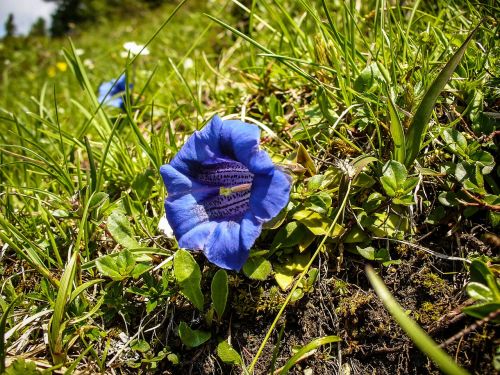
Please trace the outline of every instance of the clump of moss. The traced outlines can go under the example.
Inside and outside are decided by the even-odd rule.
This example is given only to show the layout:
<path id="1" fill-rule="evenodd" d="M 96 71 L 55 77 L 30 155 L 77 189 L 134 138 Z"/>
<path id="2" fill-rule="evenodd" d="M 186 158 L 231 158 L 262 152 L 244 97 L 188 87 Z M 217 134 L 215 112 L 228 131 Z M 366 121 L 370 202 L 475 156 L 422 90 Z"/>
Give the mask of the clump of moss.
<path id="1" fill-rule="evenodd" d="M 418 310 L 414 312 L 414 316 L 417 321 L 422 324 L 427 325 L 436 321 L 440 319 L 448 310 L 448 306 L 444 304 L 440 303 L 433 303 L 429 301 L 425 301 Z"/>
<path id="2" fill-rule="evenodd" d="M 261 287 L 253 290 L 239 289 L 231 304 L 233 309 L 240 318 L 245 317 L 252 316 L 258 313 L 277 313 L 284 302 L 285 298 L 277 286 L 273 286 L 269 290 L 265 290 Z"/>
<path id="3" fill-rule="evenodd" d="M 362 307 L 366 305 L 371 302 L 373 298 L 373 294 L 366 294 L 359 292 L 354 295 L 342 298 L 341 299 L 337 308 L 336 311 L 338 315 L 345 318 L 352 317 L 356 318 L 356 312 Z"/>
<path id="4" fill-rule="evenodd" d="M 429 271 L 426 267 L 420 272 L 415 274 L 412 278 L 413 283 L 417 285 L 419 288 L 423 288 L 429 296 L 438 296 L 450 293 L 450 286 L 440 277 L 436 274 Z"/>

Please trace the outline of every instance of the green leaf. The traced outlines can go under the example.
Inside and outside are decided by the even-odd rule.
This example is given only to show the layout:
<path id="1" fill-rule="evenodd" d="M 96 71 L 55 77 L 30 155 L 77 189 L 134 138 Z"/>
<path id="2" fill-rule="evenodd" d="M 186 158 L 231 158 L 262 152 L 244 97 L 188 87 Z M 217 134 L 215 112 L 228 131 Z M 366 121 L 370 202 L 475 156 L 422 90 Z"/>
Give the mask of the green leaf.
<path id="1" fill-rule="evenodd" d="M 322 235 L 326 235 L 331 224 L 331 220 L 322 216 L 318 213 L 313 211 L 307 210 L 296 211 L 292 218 L 298 221 L 302 224 L 308 229 L 316 236 Z M 330 237 L 338 237 L 343 233 L 344 229 L 340 224 L 336 224 L 333 230 L 329 233 L 328 233 Z"/>
<path id="2" fill-rule="evenodd" d="M 117 243 L 121 245 L 126 248 L 139 248 L 140 246 L 134 237 L 134 233 L 132 228 L 126 216 L 122 212 L 118 210 L 114 210 L 108 218 L 107 223 L 107 227 L 109 231 Z"/>
<path id="3" fill-rule="evenodd" d="M 438 199 L 441 204 L 448 207 L 456 207 L 460 205 L 460 201 L 459 201 L 457 196 L 456 193 L 452 192 L 446 192 L 444 191 L 439 194 Z"/>
<path id="4" fill-rule="evenodd" d="M 389 92 L 387 92 L 389 108 L 390 120 L 390 132 L 394 145 L 394 156 L 396 160 L 401 163 L 405 162 L 406 153 L 405 146 L 405 138 L 404 129 L 399 117 L 397 111 L 396 107 L 391 97 Z"/>
<path id="5" fill-rule="evenodd" d="M 375 260 L 375 248 L 371 246 L 363 248 L 359 246 L 356 246 L 356 250 L 358 254 L 362 256 L 366 259 L 371 260 Z"/>
<path id="6" fill-rule="evenodd" d="M 137 263 L 134 268 L 131 274 L 131 276 L 135 279 L 136 279 L 146 272 L 150 269 L 152 268 L 152 266 L 148 264 L 144 263 Z"/>
<path id="7" fill-rule="evenodd" d="M 474 259 L 471 263 L 470 269 L 471 277 L 471 281 L 481 283 L 487 286 L 493 294 L 494 302 L 500 302 L 500 287 L 494 274 L 486 264 L 480 260 Z"/>
<path id="8" fill-rule="evenodd" d="M 90 200 L 88 209 L 89 211 L 90 212 L 96 209 L 101 207 L 107 201 L 109 197 L 107 193 L 102 192 L 98 192 L 98 193 L 93 194 Z"/>
<path id="9" fill-rule="evenodd" d="M 362 207 L 365 211 L 369 212 L 374 211 L 381 206 L 381 205 L 385 199 L 383 195 L 378 192 L 375 192 L 371 193 L 363 204 Z"/>
<path id="10" fill-rule="evenodd" d="M 317 192 L 308 199 L 307 204 L 307 208 L 313 211 L 317 212 L 321 214 L 326 214 L 331 206 L 332 204 L 332 199 L 331 195 L 325 192 Z"/>
<path id="11" fill-rule="evenodd" d="M 297 150 L 296 162 L 306 168 L 309 172 L 311 176 L 315 175 L 317 172 L 315 165 L 313 161 L 305 147 L 300 143 L 299 142 L 299 146 Z"/>
<path id="12" fill-rule="evenodd" d="M 357 175 L 362 172 L 365 168 L 365 167 L 374 162 L 378 160 L 378 159 L 372 156 L 364 155 L 362 155 L 357 157 L 351 161 L 351 165 L 353 166 L 355 171 L 355 175 Z"/>
<path id="13" fill-rule="evenodd" d="M 283 107 L 281 103 L 276 97 L 273 93 L 270 97 L 269 102 L 269 112 L 271 119 L 271 121 L 275 124 L 279 124 L 279 118 L 283 118 L 284 112 Z"/>
<path id="14" fill-rule="evenodd" d="M 305 268 L 312 255 L 308 252 L 296 254 L 283 265 L 278 264 L 274 265 L 274 275 L 275 279 L 280 287 L 283 291 L 287 290 L 293 281 L 296 274 L 302 272 Z"/>
<path id="15" fill-rule="evenodd" d="M 295 221 L 291 221 L 277 233 L 272 243 L 271 248 L 272 249 L 286 248 L 296 246 L 299 244 L 304 237 L 306 231 L 303 225 Z"/>
<path id="16" fill-rule="evenodd" d="M 462 58 L 470 41 L 478 29 L 482 22 L 480 22 L 478 26 L 472 31 L 458 50 L 451 58 L 432 83 L 425 94 L 413 117 L 406 136 L 406 157 L 405 166 L 411 166 L 419 154 L 435 104 L 441 92 L 444 88 L 446 84 L 451 77 Z"/>
<path id="17" fill-rule="evenodd" d="M 150 196 L 151 190 L 156 182 L 156 174 L 152 169 L 147 169 L 146 171 L 137 175 L 132 183 L 132 189 L 136 196 L 143 201 L 147 199 Z"/>
<path id="18" fill-rule="evenodd" d="M 363 69 L 356 79 L 354 83 L 354 89 L 359 92 L 365 94 L 365 93 L 374 91 L 378 88 L 380 83 L 385 82 L 384 77 L 378 66 L 376 62 L 374 62 Z"/>
<path id="19" fill-rule="evenodd" d="M 144 353 L 150 350 L 150 344 L 145 340 L 134 340 L 131 344 L 131 349 L 137 351 Z"/>
<path id="20" fill-rule="evenodd" d="M 403 185 L 407 178 L 407 171 L 404 165 L 394 160 L 389 160 L 384 166 L 382 170 L 383 175 L 380 179 L 382 186 L 387 194 L 388 196 L 392 197 L 396 196 Z"/>
<path id="21" fill-rule="evenodd" d="M 411 206 L 411 205 L 415 204 L 414 198 L 413 195 L 410 194 L 408 195 L 397 197 L 393 199 L 393 203 L 397 205 Z"/>
<path id="22" fill-rule="evenodd" d="M 370 215 L 370 217 L 366 216 L 362 217 L 361 224 L 367 228 L 378 237 L 388 237 L 402 239 L 410 230 L 409 222 L 407 218 L 402 215 L 392 213 L 388 214 L 384 212 L 382 213 L 375 213 Z"/>
<path id="23" fill-rule="evenodd" d="M 453 128 L 447 128 L 442 131 L 441 136 L 449 150 L 458 155 L 462 157 L 467 158 L 468 152 L 468 146 L 466 138 L 462 134 L 462 133 L 457 130 Z"/>
<path id="24" fill-rule="evenodd" d="M 420 180 L 418 177 L 410 177 L 403 181 L 402 188 L 402 194 L 406 194 L 412 192 Z"/>
<path id="25" fill-rule="evenodd" d="M 181 321 L 179 325 L 178 332 L 180 338 L 183 344 L 191 348 L 197 347 L 201 345 L 207 341 L 211 338 L 211 333 L 206 331 L 198 330 L 194 330 L 189 327 L 184 321 Z"/>
<path id="26" fill-rule="evenodd" d="M 365 188 L 369 188 L 373 186 L 376 182 L 376 180 L 371 176 L 366 173 L 362 172 L 358 173 L 360 174 L 357 174 L 353 181 L 353 186 Z"/>
<path id="27" fill-rule="evenodd" d="M 252 257 L 247 260 L 243 267 L 243 271 L 245 275 L 251 279 L 259 280 L 262 281 L 266 279 L 272 271 L 272 267 L 271 262 L 260 256 L 255 256 L 257 257 Z"/>
<path id="28" fill-rule="evenodd" d="M 242 359 L 239 353 L 225 340 L 219 343 L 217 347 L 217 354 L 222 361 L 227 364 L 236 365 L 242 365 L 243 363 Z"/>
<path id="29" fill-rule="evenodd" d="M 466 290 L 469 296 L 475 300 L 479 300 L 492 301 L 494 297 L 493 293 L 490 288 L 489 288 L 485 285 L 481 283 L 475 282 L 471 282 L 466 285 Z"/>
<path id="30" fill-rule="evenodd" d="M 125 249 L 125 250 L 121 252 L 115 257 L 108 255 L 100 258 L 96 260 L 96 266 L 100 273 L 105 276 L 109 277 L 114 280 L 118 281 L 123 280 L 131 275 L 134 269 L 136 264 L 135 257 L 129 250 Z"/>
<path id="31" fill-rule="evenodd" d="M 19 358 L 12 362 L 11 364 L 5 371 L 2 375 L 41 375 L 42 373 L 37 368 L 36 364 L 31 361 L 27 361 L 23 358 Z"/>
<path id="32" fill-rule="evenodd" d="M 204 301 L 204 297 L 201 288 L 201 272 L 199 266 L 188 251 L 181 249 L 174 254 L 174 275 L 180 287 L 182 293 L 187 299 L 191 301 L 198 310 L 203 311 Z"/>
<path id="33" fill-rule="evenodd" d="M 307 189 L 309 192 L 313 192 L 320 189 L 321 188 L 323 183 L 325 180 L 325 176 L 320 174 L 313 176 L 307 180 Z"/>
<path id="34" fill-rule="evenodd" d="M 367 241 L 369 238 L 365 232 L 360 228 L 356 226 L 351 229 L 346 235 L 343 239 L 344 244 L 345 243 L 361 243 Z"/>
<path id="35" fill-rule="evenodd" d="M 488 316 L 492 312 L 500 310 L 500 302 L 488 302 L 484 303 L 480 303 L 470 306 L 463 308 L 461 311 L 468 315 L 480 319 L 482 319 Z M 494 319 L 493 322 L 498 323 L 500 320 L 497 316 L 497 319 Z"/>
<path id="36" fill-rule="evenodd" d="M 223 314 L 226 307 L 227 300 L 228 294 L 228 278 L 227 273 L 224 269 L 219 269 L 215 274 L 212 280 L 211 287 L 211 296 L 213 305 L 219 319 L 220 320 Z"/>
<path id="37" fill-rule="evenodd" d="M 493 169 L 495 165 L 495 161 L 493 156 L 489 153 L 486 151 L 482 150 L 478 150 L 471 154 L 470 157 L 471 159 L 476 162 L 476 164 L 480 166 L 482 174 L 490 174 Z"/>
<path id="38" fill-rule="evenodd" d="M 280 288 L 284 291 L 286 291 L 290 286 L 293 282 L 296 272 L 293 271 L 281 265 L 275 265 L 274 268 L 275 274 L 274 272 L 274 277 Z"/>

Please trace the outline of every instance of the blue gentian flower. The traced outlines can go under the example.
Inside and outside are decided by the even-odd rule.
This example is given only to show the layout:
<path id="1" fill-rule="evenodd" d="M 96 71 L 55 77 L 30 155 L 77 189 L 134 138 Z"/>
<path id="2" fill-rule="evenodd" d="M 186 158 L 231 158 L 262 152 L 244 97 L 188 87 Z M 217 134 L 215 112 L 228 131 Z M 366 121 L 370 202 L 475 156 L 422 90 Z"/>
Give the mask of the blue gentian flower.
<path id="1" fill-rule="evenodd" d="M 117 80 L 113 79 L 107 82 L 102 83 L 99 88 L 98 102 L 110 106 L 118 108 L 123 108 L 124 106 L 123 96 L 125 95 L 126 87 L 126 78 L 123 73 Z M 132 89 L 132 83 L 128 86 Z"/>
<path id="2" fill-rule="evenodd" d="M 215 115 L 210 122 L 200 131 L 195 131 L 170 163 L 161 167 L 160 172 L 169 193 L 165 202 L 166 216 L 181 248 L 203 251 L 209 261 L 223 268 L 239 271 L 247 259 L 250 249 L 261 232 L 263 224 L 276 216 L 286 205 L 289 199 L 291 184 L 291 178 L 273 164 L 268 154 L 259 148 L 260 131 L 257 126 L 234 120 L 223 121 Z"/>

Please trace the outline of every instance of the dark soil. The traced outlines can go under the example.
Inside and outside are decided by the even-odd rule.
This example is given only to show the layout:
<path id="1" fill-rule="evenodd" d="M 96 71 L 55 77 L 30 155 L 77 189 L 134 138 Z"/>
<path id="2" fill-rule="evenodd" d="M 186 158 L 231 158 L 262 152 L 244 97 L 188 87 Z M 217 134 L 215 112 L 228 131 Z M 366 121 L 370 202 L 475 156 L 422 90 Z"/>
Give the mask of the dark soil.
<path id="1" fill-rule="evenodd" d="M 270 374 L 273 355 L 277 355 L 274 370 L 280 369 L 294 353 L 293 349 L 319 337 L 330 335 L 341 336 L 341 342 L 319 348 L 316 352 L 298 363 L 289 373 L 296 374 L 439 374 L 437 367 L 420 352 L 388 313 L 369 284 L 364 269 L 366 262 L 357 256 L 347 255 L 338 273 L 334 257 L 323 255 L 317 266 L 321 271 L 314 290 L 294 304 L 289 306 L 268 343 L 255 369 L 255 374 Z M 464 333 L 476 320 L 460 313 L 461 307 L 471 303 L 463 291 L 466 281 L 462 262 L 440 259 L 412 247 L 398 245 L 390 249 L 394 259 L 402 259 L 400 264 L 387 267 L 374 264 L 386 284 L 398 301 L 421 326 L 440 344 L 458 333 L 454 341 L 446 345 L 446 350 L 462 366 L 475 374 L 496 374 L 492 364 L 494 351 L 498 341 L 493 325 L 486 324 L 476 330 Z M 231 319 L 225 319 L 231 324 L 219 328 L 212 337 L 225 338 L 230 334 L 232 344 L 241 354 L 247 364 L 251 362 L 286 295 L 278 291 L 273 281 L 264 283 L 250 282 L 243 276 L 233 280 L 239 287 L 231 289 Z M 191 351 L 178 366 L 165 369 L 167 373 L 184 374 L 239 374 L 242 370 L 222 363 L 215 353 L 217 341 L 213 338 L 210 344 Z M 458 246 L 467 246 L 468 251 L 491 253 L 492 249 L 474 236 L 474 240 L 461 238 L 450 245 L 450 238 L 443 238 L 443 243 L 448 243 L 449 255 L 457 255 Z M 284 324 L 283 335 L 278 343 L 278 336 Z M 422 243 L 436 250 L 436 244 Z M 447 252 L 441 247 L 442 254 Z"/>

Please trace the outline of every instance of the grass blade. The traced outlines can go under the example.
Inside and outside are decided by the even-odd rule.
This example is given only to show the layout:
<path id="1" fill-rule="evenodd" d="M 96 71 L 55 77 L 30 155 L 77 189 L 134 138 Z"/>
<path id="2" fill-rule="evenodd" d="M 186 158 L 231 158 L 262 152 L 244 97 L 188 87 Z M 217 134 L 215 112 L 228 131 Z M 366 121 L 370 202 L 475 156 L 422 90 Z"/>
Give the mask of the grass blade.
<path id="1" fill-rule="evenodd" d="M 279 372 L 279 374 L 287 374 L 290 369 L 299 361 L 301 360 L 303 356 L 321 346 L 331 343 L 337 342 L 341 340 L 339 336 L 328 336 L 319 338 L 313 340 L 304 346 L 299 350 L 288 360 L 283 368 Z"/>
<path id="2" fill-rule="evenodd" d="M 73 282 L 75 278 L 79 254 L 76 250 L 72 256 L 62 276 L 54 307 L 54 312 L 49 324 L 49 342 L 51 351 L 55 364 L 63 363 L 65 359 L 65 354 L 63 348 L 63 334 L 66 323 L 63 322 L 66 310 L 67 304 L 71 297 Z"/>
<path id="3" fill-rule="evenodd" d="M 434 106 L 438 97 L 448 81 L 451 77 L 462 58 L 470 41 L 482 23 L 481 21 L 467 38 L 461 46 L 455 53 L 438 75 L 428 89 L 414 115 L 411 123 L 409 127 L 406 139 L 406 160 L 405 164 L 409 168 L 418 155 L 427 129 Z"/>
<path id="4" fill-rule="evenodd" d="M 5 371 L 5 360 L 6 356 L 5 347 L 5 343 L 4 339 L 5 333 L 5 328 L 10 311 L 15 305 L 21 296 L 18 296 L 4 311 L 1 317 L 0 318 L 0 374 L 3 374 Z"/>
<path id="5" fill-rule="evenodd" d="M 390 132 L 394 145 L 394 159 L 401 163 L 405 162 L 406 155 L 404 130 L 399 117 L 394 103 L 388 92 L 388 104 L 390 116 Z"/>

